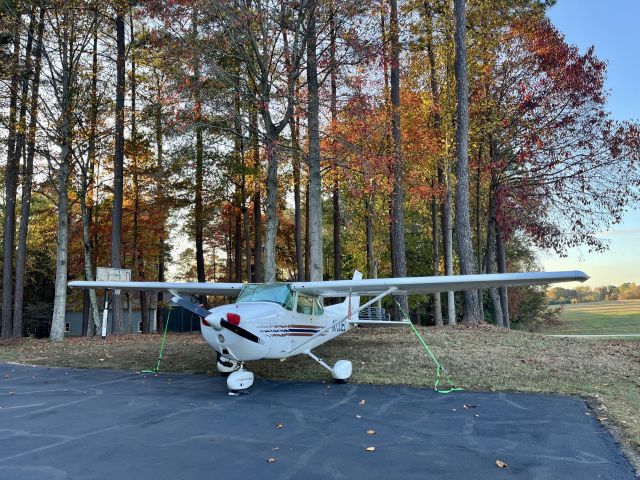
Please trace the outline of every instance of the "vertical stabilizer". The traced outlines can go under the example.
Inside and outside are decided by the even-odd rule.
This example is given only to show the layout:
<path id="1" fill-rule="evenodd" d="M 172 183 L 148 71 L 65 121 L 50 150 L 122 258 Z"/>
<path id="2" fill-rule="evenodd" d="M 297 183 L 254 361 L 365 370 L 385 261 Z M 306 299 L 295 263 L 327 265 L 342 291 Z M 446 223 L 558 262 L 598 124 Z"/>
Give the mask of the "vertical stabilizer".
<path id="1" fill-rule="evenodd" d="M 358 313 L 357 311 L 359 307 L 360 303 L 360 296 L 354 295 L 347 297 L 343 303 L 344 307 L 347 312 L 351 312 L 350 318 L 352 321 L 358 319 Z M 361 272 L 356 270 L 353 276 L 352 280 L 360 280 L 363 276 Z"/>

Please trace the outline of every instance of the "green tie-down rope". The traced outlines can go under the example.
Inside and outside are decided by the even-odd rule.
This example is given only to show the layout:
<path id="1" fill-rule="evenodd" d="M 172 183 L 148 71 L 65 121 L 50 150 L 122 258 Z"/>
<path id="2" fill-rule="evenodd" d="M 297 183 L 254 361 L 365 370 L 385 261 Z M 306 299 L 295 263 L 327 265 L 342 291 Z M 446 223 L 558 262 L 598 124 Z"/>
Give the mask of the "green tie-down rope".
<path id="1" fill-rule="evenodd" d="M 456 386 L 450 379 L 445 370 L 439 362 L 419 332 L 410 320 L 409 316 L 399 303 L 395 300 L 405 319 L 411 327 L 413 331 L 431 358 L 436 367 L 436 375 L 434 389 L 436 392 L 444 394 L 456 391 L 463 391 L 464 389 Z M 450 387 L 446 389 L 439 389 L 441 382 L 443 376 L 445 380 Z"/>
<path id="2" fill-rule="evenodd" d="M 157 360 L 155 368 L 151 370 L 142 370 L 141 373 L 158 373 L 160 368 L 161 361 L 163 357 L 164 352 L 167 333 L 168 326 L 171 316 L 172 308 L 170 305 L 166 321 L 165 322 L 164 331 L 162 339 L 161 346 Z"/>

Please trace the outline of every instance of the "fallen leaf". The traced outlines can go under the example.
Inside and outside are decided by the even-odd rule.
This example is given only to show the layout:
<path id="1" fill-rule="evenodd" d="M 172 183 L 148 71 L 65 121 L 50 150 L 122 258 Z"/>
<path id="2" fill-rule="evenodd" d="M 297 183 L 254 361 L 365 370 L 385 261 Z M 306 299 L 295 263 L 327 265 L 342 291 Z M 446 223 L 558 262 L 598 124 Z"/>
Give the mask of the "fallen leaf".
<path id="1" fill-rule="evenodd" d="M 276 462 L 276 458 L 272 457 L 271 457 L 267 459 L 267 463 L 272 463 Z"/>
<path id="2" fill-rule="evenodd" d="M 376 449 L 375 447 L 371 446 L 369 448 L 368 446 L 365 450 L 369 452 L 375 451 Z"/>
<path id="3" fill-rule="evenodd" d="M 369 435 L 374 435 L 376 432 L 374 430 L 370 429 L 365 432 Z"/>
<path id="4" fill-rule="evenodd" d="M 500 460 L 496 460 L 496 463 L 497 467 L 502 468 L 507 468 L 509 467 L 508 464 Z"/>
<path id="5" fill-rule="evenodd" d="M 277 429 L 281 429 L 285 426 L 281 423 L 278 423 L 276 426 Z"/>
<path id="6" fill-rule="evenodd" d="M 360 405 L 365 405 L 366 401 L 363 399 L 357 404 Z"/>

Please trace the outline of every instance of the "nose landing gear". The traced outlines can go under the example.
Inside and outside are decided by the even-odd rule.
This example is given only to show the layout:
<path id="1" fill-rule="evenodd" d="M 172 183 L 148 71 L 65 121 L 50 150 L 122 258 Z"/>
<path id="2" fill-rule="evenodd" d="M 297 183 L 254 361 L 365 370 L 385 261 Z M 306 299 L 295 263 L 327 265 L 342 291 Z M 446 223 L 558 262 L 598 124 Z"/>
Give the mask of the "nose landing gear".
<path id="1" fill-rule="evenodd" d="M 238 395 L 241 393 L 249 393 L 244 391 L 253 385 L 254 379 L 254 373 L 244 369 L 244 363 L 240 361 L 239 369 L 229 374 L 227 378 L 227 386 L 229 390 L 229 395 Z"/>
<path id="2" fill-rule="evenodd" d="M 240 362 L 223 357 L 220 353 L 217 353 L 217 360 L 216 365 L 217 371 L 224 376 L 229 376 L 232 372 L 237 371 L 240 367 Z"/>

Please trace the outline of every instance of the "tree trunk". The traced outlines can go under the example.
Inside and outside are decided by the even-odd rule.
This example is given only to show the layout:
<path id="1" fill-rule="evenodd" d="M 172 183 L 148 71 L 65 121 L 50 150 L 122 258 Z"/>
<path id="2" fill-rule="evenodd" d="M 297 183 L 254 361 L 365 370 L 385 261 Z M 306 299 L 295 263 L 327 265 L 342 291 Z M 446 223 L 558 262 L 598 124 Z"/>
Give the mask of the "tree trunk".
<path id="1" fill-rule="evenodd" d="M 157 155 L 157 176 L 156 180 L 159 186 L 164 178 L 163 172 L 164 170 L 163 163 L 163 133 L 162 114 L 161 91 L 160 77 L 158 75 L 157 80 L 157 95 L 155 109 L 155 135 Z M 165 231 L 166 225 L 163 218 L 163 222 L 160 235 L 158 249 L 158 282 L 164 282 L 165 276 Z M 163 314 L 161 309 L 161 305 L 163 300 L 163 291 L 157 292 L 156 323 L 156 328 L 159 329 L 163 326 Z M 159 204 L 163 204 L 163 198 L 162 189 L 158 188 L 156 200 Z M 143 324 L 143 333 L 150 333 L 151 328 L 149 325 L 149 332 L 145 332 Z"/>
<path id="2" fill-rule="evenodd" d="M 435 196 L 432 200 L 432 235 L 433 257 L 433 262 L 434 276 L 439 276 L 439 263 L 440 259 L 439 254 L 439 239 L 438 216 L 438 210 Z M 433 312 L 435 325 L 439 326 L 443 325 L 441 298 L 440 292 L 434 293 L 434 299 Z"/>
<path id="3" fill-rule="evenodd" d="M 244 141 L 243 139 L 241 150 L 241 161 L 242 171 L 241 192 L 242 214 L 244 250 L 246 274 L 246 278 L 249 283 L 253 282 L 251 262 L 250 226 L 249 217 L 249 210 L 247 206 L 246 177 L 246 170 L 244 146 Z"/>
<path id="4" fill-rule="evenodd" d="M 433 18 L 431 8 L 429 4 L 425 3 L 426 45 L 429 62 L 430 72 L 430 83 L 434 106 L 433 127 L 440 132 L 442 122 L 440 110 L 440 94 L 438 82 L 436 75 L 436 69 L 435 54 L 433 40 Z M 432 236 L 434 276 L 439 276 L 439 262 L 440 261 L 439 250 L 438 206 L 435 195 L 432 201 Z M 434 295 L 434 321 L 437 326 L 443 325 L 441 298 L 441 293 L 437 291 Z M 441 186 L 443 182 L 443 174 L 441 160 L 437 160 L 437 173 L 436 180 Z"/>
<path id="5" fill-rule="evenodd" d="M 119 7 L 117 12 L 116 21 L 116 41 L 117 47 L 116 70 L 115 128 L 114 180 L 114 187 L 111 245 L 111 268 L 121 268 L 122 213 L 123 197 L 124 136 L 124 112 L 125 90 L 125 25 L 123 8 Z M 114 290 L 112 298 L 113 328 L 114 333 L 119 334 L 124 333 L 124 326 L 121 295 L 119 290 Z"/>
<path id="6" fill-rule="evenodd" d="M 294 195 L 294 237 L 296 257 L 296 281 L 304 281 L 304 261 L 303 240 L 302 223 L 301 200 L 301 173 L 300 148 L 298 139 L 299 130 L 297 120 L 293 116 L 290 121 L 291 139 L 293 153 L 293 157 L 292 161 L 293 167 Z"/>
<path id="7" fill-rule="evenodd" d="M 332 191 L 333 221 L 333 261 L 334 279 L 338 280 L 342 279 L 342 266 L 341 253 L 342 255 L 340 228 L 341 217 L 340 210 L 340 197 L 339 182 L 337 172 L 337 166 L 334 160 L 333 171 L 334 169 L 334 179 Z M 330 104 L 331 120 L 333 125 L 337 125 L 337 84 L 336 51 L 336 39 L 337 35 L 335 19 L 335 5 L 333 0 L 330 1 L 330 43 L 329 47 L 330 59 Z"/>
<path id="8" fill-rule="evenodd" d="M 51 341 L 62 341 L 64 337 L 66 313 L 67 282 L 68 264 L 68 184 L 71 161 L 71 137 L 72 93 L 71 84 L 72 80 L 71 63 L 71 56 L 67 50 L 73 51 L 73 47 L 68 45 L 68 34 L 65 27 L 60 47 L 62 59 L 62 70 L 61 116 L 59 136 L 60 159 L 59 168 L 58 203 L 58 219 L 56 243 L 56 269 L 54 305 L 50 336 Z"/>
<path id="9" fill-rule="evenodd" d="M 204 257 L 204 247 L 203 190 L 203 183 L 204 169 L 203 160 L 204 154 L 203 139 L 202 110 L 200 76 L 200 61 L 198 55 L 195 55 L 194 68 L 194 80 L 195 124 L 196 142 L 195 149 L 196 161 L 194 218 L 195 224 L 195 235 L 197 282 L 206 282 L 205 264 Z M 194 6 L 192 13 L 193 40 L 196 42 L 198 38 L 197 12 Z M 206 295 L 199 295 L 200 303 L 206 307 L 207 303 L 207 299 Z"/>
<path id="10" fill-rule="evenodd" d="M 442 176 L 442 182 L 445 186 L 446 194 L 444 203 L 441 207 L 441 218 L 443 241 L 443 249 L 445 269 L 445 273 L 448 277 L 453 275 L 453 233 L 452 210 L 452 194 L 450 174 L 451 167 L 448 158 Z M 456 325 L 456 315 L 455 296 L 453 291 L 447 291 L 447 324 L 452 325 Z"/>
<path id="11" fill-rule="evenodd" d="M 310 239 L 309 243 L 310 249 L 310 281 L 323 281 L 323 249 L 322 226 L 322 208 L 321 185 L 319 122 L 319 88 L 317 70 L 316 39 L 316 10 L 310 12 L 308 41 L 307 46 L 307 80 L 309 97 L 308 102 L 308 145 L 309 151 L 308 155 L 309 175 L 309 233 Z"/>
<path id="12" fill-rule="evenodd" d="M 90 96 L 90 110 L 88 148 L 88 168 L 83 170 L 83 192 L 81 192 L 81 211 L 83 226 L 83 241 L 85 276 L 86 281 L 93 281 L 93 247 L 90 235 L 90 231 L 93 218 L 93 197 L 96 156 L 97 125 L 98 109 L 97 83 L 98 77 L 98 10 L 96 9 L 94 13 L 95 24 L 93 30 L 92 70 Z M 90 312 L 93 326 L 87 325 L 86 335 L 91 336 L 100 329 L 101 323 L 96 293 L 95 289 L 89 289 L 88 293 Z M 91 196 L 91 206 L 87 204 L 87 196 Z"/>
<path id="13" fill-rule="evenodd" d="M 486 274 L 491 274 L 495 272 L 495 264 L 496 260 L 495 247 L 496 213 L 496 203 L 494 185 L 495 178 L 492 174 L 492 185 L 490 193 L 488 222 L 487 231 Z M 503 314 L 499 295 L 496 288 L 489 288 L 489 294 L 492 304 L 494 319 L 497 326 L 504 327 Z"/>
<path id="14" fill-rule="evenodd" d="M 239 190 L 236 194 L 237 201 L 239 205 L 235 208 L 234 225 L 234 238 L 235 282 L 242 282 L 242 275 L 243 271 L 242 264 L 242 224 L 241 201 L 241 193 Z"/>
<path id="15" fill-rule="evenodd" d="M 9 337 L 13 335 L 12 301 L 13 297 L 13 263 L 15 236 L 16 204 L 18 165 L 16 161 L 20 152 L 16 156 L 17 111 L 19 80 L 21 18 L 20 11 L 16 15 L 13 31 L 13 55 L 10 91 L 7 148 L 7 163 L 5 173 L 5 197 L 3 243 L 3 277 L 2 286 L 3 290 L 2 307 L 2 319 L 0 333 L 1 337 Z"/>
<path id="16" fill-rule="evenodd" d="M 239 66 L 238 71 L 238 78 L 234 94 L 234 124 L 236 143 L 236 149 L 241 172 L 240 193 L 239 206 L 241 221 L 241 233 L 242 231 L 241 241 L 244 245 L 244 258 L 246 278 L 248 282 L 252 283 L 251 252 L 250 237 L 249 214 L 247 204 L 246 170 L 245 151 L 245 140 L 242 122 L 242 108 L 240 84 L 241 76 L 241 69 Z M 239 257 L 242 258 L 242 251 L 239 251 Z M 239 276 L 241 282 L 242 280 L 242 271 Z"/>
<path id="17" fill-rule="evenodd" d="M 83 244 L 84 266 L 85 278 L 88 282 L 94 280 L 93 274 L 92 255 L 90 233 L 91 218 L 90 211 L 87 204 L 87 197 L 88 187 L 90 184 L 87 180 L 83 179 L 83 191 L 80 198 L 81 208 L 81 214 L 83 226 Z M 89 289 L 89 296 L 90 314 L 92 321 L 92 325 L 89 325 L 86 332 L 87 336 L 91 336 L 100 329 L 101 322 L 98 307 L 96 293 L 94 289 Z"/>
<path id="18" fill-rule="evenodd" d="M 455 66 L 457 107 L 456 112 L 457 127 L 456 132 L 456 157 L 457 161 L 456 170 L 457 181 L 456 186 L 456 214 L 455 218 L 458 253 L 461 273 L 467 275 L 476 273 L 469 214 L 470 210 L 469 197 L 469 172 L 468 155 L 469 133 L 469 111 L 466 42 L 466 0 L 454 0 L 454 9 L 456 21 L 455 42 Z M 482 321 L 477 290 L 468 290 L 464 292 L 463 316 L 462 323 L 476 324 Z"/>
<path id="19" fill-rule="evenodd" d="M 481 142 L 479 146 L 478 157 L 478 164 L 476 172 L 476 220 L 476 238 L 477 272 L 482 273 L 482 250 L 481 211 L 481 169 L 482 161 L 483 143 Z M 480 318 L 484 321 L 484 314 L 483 293 L 481 289 L 477 289 L 478 294 L 480 313 Z"/>
<path id="20" fill-rule="evenodd" d="M 304 244 L 305 258 L 305 262 L 304 280 L 309 282 L 310 278 L 310 249 L 309 245 L 310 241 L 310 227 L 309 202 L 309 198 L 310 194 L 308 168 L 306 177 L 305 175 L 306 180 L 305 185 L 305 235 Z"/>
<path id="21" fill-rule="evenodd" d="M 391 53 L 391 72 L 390 77 L 392 120 L 392 133 L 394 145 L 394 157 L 392 167 L 393 190 L 392 199 L 392 225 L 394 276 L 401 277 L 406 277 L 406 259 L 404 229 L 404 199 L 400 121 L 400 70 L 399 61 L 400 49 L 397 0 L 390 0 L 390 31 Z M 396 298 L 403 312 L 408 316 L 408 300 L 406 295 L 401 295 Z"/>
<path id="22" fill-rule="evenodd" d="M 279 145 L 278 144 L 278 137 L 272 125 L 267 124 L 266 141 L 267 174 L 266 223 L 266 230 L 264 250 L 264 281 L 268 283 L 275 282 L 277 277 L 276 264 L 276 245 L 279 222 L 277 214 L 278 181 L 277 183 Z"/>
<path id="23" fill-rule="evenodd" d="M 25 269 L 30 209 L 33 179 L 33 166 L 35 154 L 35 147 L 38 111 L 38 105 L 41 67 L 42 45 L 45 9 L 41 7 L 38 23 L 31 94 L 29 102 L 29 115 L 30 119 L 28 128 L 23 127 L 23 139 L 26 134 L 27 154 L 24 169 L 22 185 L 20 222 L 18 238 L 18 245 L 16 257 L 13 315 L 13 337 L 20 337 L 23 333 L 23 306 Z M 23 89 L 23 104 L 26 109 L 28 91 L 28 83 L 25 78 Z M 25 69 L 28 73 L 31 69 L 29 60 L 31 56 L 27 55 Z M 30 37 L 33 30 L 30 26 Z M 22 145 L 18 148 L 22 151 Z"/>
<path id="24" fill-rule="evenodd" d="M 254 202 L 254 282 L 263 282 L 262 243 L 262 218 L 261 195 L 262 170 L 260 160 L 259 135 L 258 117 L 256 111 L 252 108 L 250 115 L 250 126 L 251 146 L 256 178 L 255 185 Z"/>
<path id="25" fill-rule="evenodd" d="M 498 273 L 507 273 L 506 264 L 506 259 L 502 234 L 500 227 L 496 221 L 496 245 L 497 255 Z M 508 329 L 510 328 L 510 320 L 508 298 L 508 291 L 507 287 L 500 287 L 499 290 L 500 299 L 502 312 L 504 320 L 504 327 Z"/>
<path id="26" fill-rule="evenodd" d="M 136 116 L 137 83 L 136 74 L 136 62 L 135 51 L 132 47 L 130 54 L 131 60 L 131 132 L 133 175 L 134 199 L 133 237 L 132 256 L 133 257 L 132 268 L 137 271 L 137 277 L 138 281 L 146 281 L 145 275 L 143 249 L 140 243 L 140 230 L 139 226 L 140 210 L 140 187 L 138 157 L 137 153 L 139 147 Z M 147 293 L 140 290 L 139 295 L 140 312 L 141 312 L 142 333 L 149 333 L 150 329 L 147 300 Z M 135 36 L 134 33 L 133 16 L 130 12 L 130 34 L 131 42 L 134 43 Z M 138 331 L 133 325 L 129 325 L 132 332 Z M 131 297 L 128 298 L 131 312 Z"/>
<path id="27" fill-rule="evenodd" d="M 367 270 L 368 278 L 377 278 L 377 264 L 375 255 L 374 242 L 373 219 L 373 201 L 372 196 L 365 196 L 364 200 L 365 220 L 365 233 L 367 257 Z"/>
<path id="28" fill-rule="evenodd" d="M 58 217 L 56 259 L 56 275 L 55 284 L 54 307 L 50 335 L 50 341 L 62 341 L 64 337 L 66 313 L 68 258 L 68 201 L 67 192 L 70 167 L 70 145 L 65 132 L 69 127 L 69 120 L 64 118 L 61 133 L 65 139 L 60 146 L 60 154 L 59 177 L 60 182 L 58 196 Z"/>

